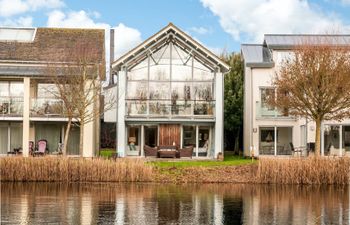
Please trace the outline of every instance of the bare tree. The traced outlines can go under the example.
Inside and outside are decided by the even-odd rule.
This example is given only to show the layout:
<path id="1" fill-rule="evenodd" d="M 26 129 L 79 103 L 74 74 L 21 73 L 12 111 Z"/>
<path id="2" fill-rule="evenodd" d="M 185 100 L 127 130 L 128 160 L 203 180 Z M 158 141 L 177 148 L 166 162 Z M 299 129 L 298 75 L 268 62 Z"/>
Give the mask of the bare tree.
<path id="1" fill-rule="evenodd" d="M 341 120 L 350 116 L 350 46 L 342 46 L 335 43 L 335 39 L 330 38 L 317 42 L 323 44 L 305 43 L 295 48 L 291 57 L 283 62 L 276 75 L 273 82 L 276 91 L 276 95 L 273 99 L 270 104 L 277 107 L 278 110 L 284 112 L 288 109 L 288 113 L 292 115 L 304 117 L 312 120 L 316 123 L 315 150 L 316 156 L 320 156 L 320 151 L 321 123 L 326 120 Z"/>
<path id="2" fill-rule="evenodd" d="M 66 128 L 63 147 L 63 154 L 66 154 L 67 144 L 72 123 L 76 123 L 80 128 L 80 135 L 79 152 L 82 157 L 83 151 L 83 146 L 84 126 L 88 123 L 99 119 L 102 113 L 112 107 L 114 101 L 111 97 L 105 103 L 106 107 L 101 107 L 102 86 L 105 75 L 105 69 L 104 58 L 101 59 L 101 53 L 88 42 L 83 40 L 81 40 L 76 46 L 73 52 L 68 56 L 69 60 L 63 60 L 64 62 L 56 64 L 50 64 L 46 67 L 51 80 L 56 85 L 56 90 L 51 90 L 55 97 L 61 100 L 63 104 L 62 114 L 69 119 Z"/>

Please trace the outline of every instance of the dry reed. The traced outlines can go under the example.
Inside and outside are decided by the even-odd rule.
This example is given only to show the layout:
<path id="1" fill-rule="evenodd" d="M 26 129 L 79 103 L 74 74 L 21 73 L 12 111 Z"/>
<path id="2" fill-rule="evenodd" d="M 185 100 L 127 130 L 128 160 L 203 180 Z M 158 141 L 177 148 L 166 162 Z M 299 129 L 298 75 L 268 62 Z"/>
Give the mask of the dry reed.
<path id="1" fill-rule="evenodd" d="M 257 173 L 257 182 L 260 183 L 289 184 L 349 184 L 350 176 L 350 158 L 332 158 L 311 157 L 307 158 L 294 158 L 286 159 L 260 158 Z"/>
<path id="2" fill-rule="evenodd" d="M 0 158 L 0 181 L 55 181 L 78 182 L 133 182 L 152 181 L 153 173 L 153 168 L 150 166 L 145 164 L 143 160 L 139 159 L 117 159 L 116 161 L 98 158 L 94 159 L 74 158 L 59 157 L 55 158 L 51 157 L 38 157 L 34 158 L 18 157 L 7 157 L 3 158 Z"/>

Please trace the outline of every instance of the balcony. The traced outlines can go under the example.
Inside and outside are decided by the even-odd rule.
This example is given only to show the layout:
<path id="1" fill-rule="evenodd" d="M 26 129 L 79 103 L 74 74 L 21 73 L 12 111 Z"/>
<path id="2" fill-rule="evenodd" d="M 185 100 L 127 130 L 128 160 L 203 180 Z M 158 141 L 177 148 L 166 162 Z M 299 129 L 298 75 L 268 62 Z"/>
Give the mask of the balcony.
<path id="1" fill-rule="evenodd" d="M 187 117 L 196 116 L 213 117 L 215 109 L 215 101 L 187 100 L 177 100 L 176 102 L 169 100 L 126 100 L 126 116 L 135 116 L 140 117 L 144 116 L 157 117 L 180 117 L 182 116 Z"/>
<path id="2" fill-rule="evenodd" d="M 287 109 L 283 112 L 281 112 L 272 107 L 266 106 L 261 104 L 261 102 L 256 102 L 256 118 L 290 118 L 290 116 Z"/>
<path id="3" fill-rule="evenodd" d="M 32 106 L 30 112 L 31 116 L 38 117 L 44 116 L 45 117 L 64 117 L 63 104 L 62 100 L 57 99 L 41 98 L 34 98 L 36 99 L 32 99 Z"/>
<path id="4" fill-rule="evenodd" d="M 0 115 L 3 116 L 22 116 L 23 114 L 23 98 L 15 97 L 0 97 Z"/>

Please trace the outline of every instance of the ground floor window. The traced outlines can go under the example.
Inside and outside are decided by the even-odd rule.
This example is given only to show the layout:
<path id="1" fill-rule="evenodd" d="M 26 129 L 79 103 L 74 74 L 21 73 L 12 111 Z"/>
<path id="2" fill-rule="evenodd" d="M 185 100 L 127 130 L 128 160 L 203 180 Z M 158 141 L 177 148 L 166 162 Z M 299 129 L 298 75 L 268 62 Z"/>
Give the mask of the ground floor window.
<path id="1" fill-rule="evenodd" d="M 207 156 L 209 151 L 210 141 L 210 128 L 208 127 L 201 127 L 200 125 L 199 129 L 198 138 L 198 156 Z"/>
<path id="2" fill-rule="evenodd" d="M 325 125 L 323 131 L 323 149 L 324 155 L 345 155 L 346 152 L 350 152 L 350 125 Z"/>
<path id="3" fill-rule="evenodd" d="M 127 128 L 127 147 L 128 145 L 127 151 L 127 155 L 139 155 L 140 147 L 140 126 L 129 125 Z"/>
<path id="4" fill-rule="evenodd" d="M 259 154 L 262 155 L 291 155 L 292 153 L 293 142 L 292 139 L 292 127 L 260 127 L 259 130 L 260 135 L 259 142 Z"/>
<path id="5" fill-rule="evenodd" d="M 156 147 L 158 144 L 158 127 L 156 126 L 144 126 L 145 146 L 146 145 L 152 147 Z"/>
<path id="6" fill-rule="evenodd" d="M 16 122 L 12 122 L 8 123 L 0 123 L 0 154 L 7 154 L 7 152 L 22 148 L 23 133 L 22 128 L 22 123 Z"/>

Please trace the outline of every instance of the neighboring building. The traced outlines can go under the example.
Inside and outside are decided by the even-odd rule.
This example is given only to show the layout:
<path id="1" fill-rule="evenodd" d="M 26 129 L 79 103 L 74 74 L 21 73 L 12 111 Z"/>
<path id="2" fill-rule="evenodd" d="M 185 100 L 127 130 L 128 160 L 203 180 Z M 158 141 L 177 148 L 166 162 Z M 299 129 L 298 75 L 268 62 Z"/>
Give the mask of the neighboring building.
<path id="1" fill-rule="evenodd" d="M 69 61 L 70 56 L 82 39 L 94 48 L 99 49 L 98 54 L 98 60 L 89 63 L 98 63 L 105 69 L 104 50 L 104 30 L 92 29 L 70 29 L 48 28 L 0 28 L 0 153 L 4 154 L 16 148 L 22 148 L 24 157 L 29 155 L 29 141 L 36 142 L 41 139 L 47 139 L 49 153 L 57 151 L 59 143 L 63 143 L 64 132 L 67 119 L 62 114 L 62 102 L 51 95 L 46 89 L 56 87 L 50 81 L 45 73 L 47 65 L 55 63 L 59 66 Z M 94 156 L 99 146 L 99 120 L 95 120 L 85 125 L 83 139 L 84 137 L 84 148 L 83 157 L 89 157 Z M 70 135 L 67 151 L 68 155 L 79 155 L 79 126 L 73 126 Z"/>
<path id="2" fill-rule="evenodd" d="M 230 68 L 223 61 L 188 35 L 170 23 L 170 24 L 148 39 L 112 63 L 112 70 L 117 76 L 117 86 L 114 90 L 118 92 L 118 106 L 114 113 L 109 112 L 105 116 L 105 122 L 117 122 L 117 151 L 120 156 L 133 156 L 144 155 L 143 149 L 144 145 L 152 146 L 165 145 L 176 145 L 181 148 L 190 145 L 195 146 L 193 156 L 215 158 L 219 152 L 223 152 L 223 89 L 224 75 Z"/>
<path id="3" fill-rule="evenodd" d="M 325 40 L 331 38 L 335 44 L 350 45 L 350 35 L 265 35 L 263 44 L 259 45 L 251 44 L 243 44 L 241 50 L 244 61 L 244 69 L 245 73 L 244 86 L 244 131 L 243 135 L 244 139 L 244 155 L 249 156 L 254 152 L 254 156 L 265 155 L 292 155 L 291 142 L 295 147 L 299 146 L 310 147 L 314 146 L 315 138 L 315 125 L 312 121 L 308 121 L 304 118 L 296 118 L 289 116 L 287 112 L 282 113 L 267 105 L 267 96 L 275 91 L 271 86 L 272 80 L 283 60 L 291 56 L 294 48 L 299 44 L 304 42 L 317 44 L 326 43 Z M 350 118 L 341 122 L 331 121 L 323 121 L 321 133 L 321 155 L 350 155 Z"/>

